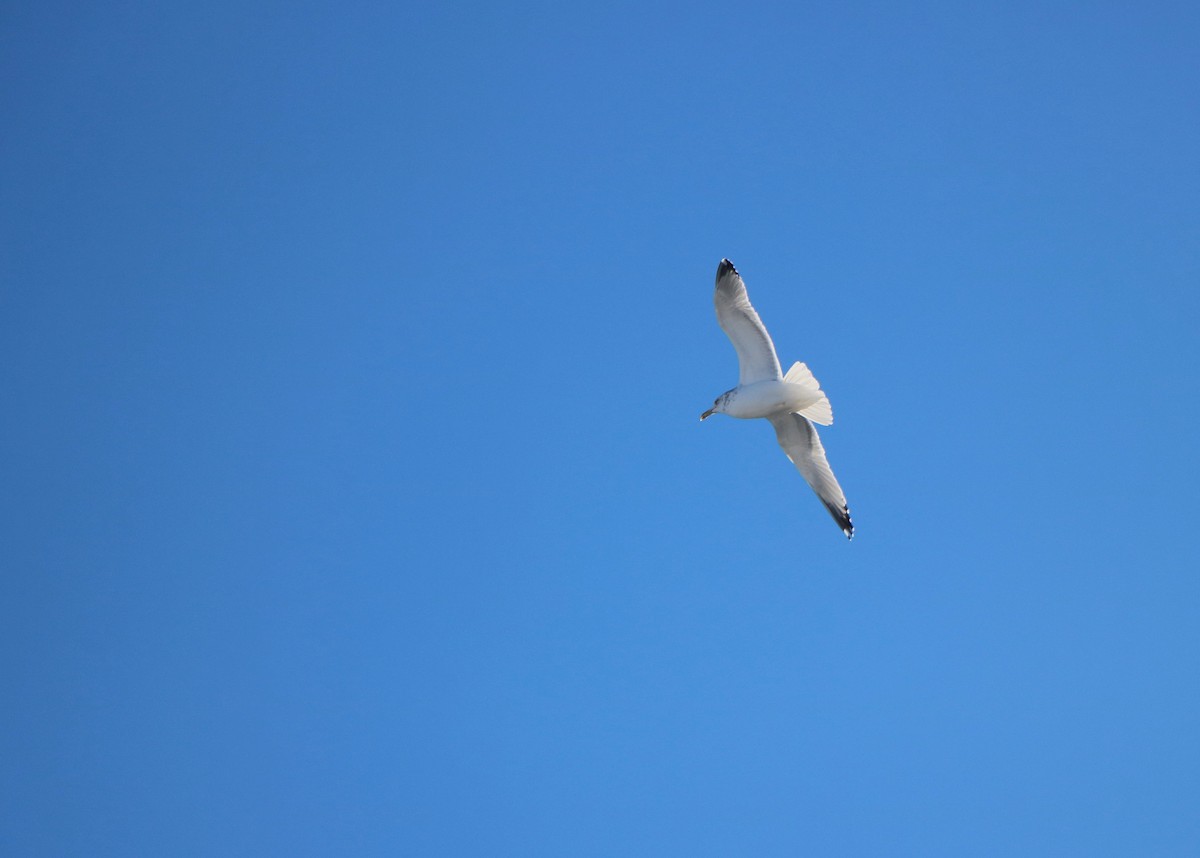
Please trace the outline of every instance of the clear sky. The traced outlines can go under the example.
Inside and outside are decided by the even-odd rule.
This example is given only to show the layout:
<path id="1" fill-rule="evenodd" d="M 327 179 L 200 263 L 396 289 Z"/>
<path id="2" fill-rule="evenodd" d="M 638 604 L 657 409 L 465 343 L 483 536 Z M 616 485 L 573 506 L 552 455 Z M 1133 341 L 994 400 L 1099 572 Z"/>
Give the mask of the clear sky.
<path id="1" fill-rule="evenodd" d="M 1200 312 L 1200 8 L 1194 2 L 770 3 L 73 3 L 9 2 L 0 16 L 0 654 L 0 852 L 34 856 L 881 856 L 1200 855 L 1200 470 L 1196 447 Z M 838 422 L 821 434 L 858 526 L 849 544 L 778 448 L 767 423 L 697 418 L 738 377 L 735 357 L 712 312 L 713 273 L 723 255 L 737 264 L 786 364 L 806 360 L 831 398 Z"/>

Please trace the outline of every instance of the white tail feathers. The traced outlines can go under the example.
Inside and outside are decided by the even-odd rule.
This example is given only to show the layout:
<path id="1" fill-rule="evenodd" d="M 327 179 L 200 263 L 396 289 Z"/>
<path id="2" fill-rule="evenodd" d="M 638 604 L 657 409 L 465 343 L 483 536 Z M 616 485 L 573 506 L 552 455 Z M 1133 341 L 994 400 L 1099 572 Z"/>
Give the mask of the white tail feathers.
<path id="1" fill-rule="evenodd" d="M 797 384 L 812 390 L 819 390 L 819 384 L 804 362 L 795 362 L 784 377 L 784 381 L 788 383 Z"/>
<path id="2" fill-rule="evenodd" d="M 816 423 L 827 426 L 833 424 L 833 415 L 831 406 L 828 399 L 820 387 L 818 382 L 806 365 L 802 362 L 795 362 L 784 377 L 784 382 L 798 385 L 819 394 L 819 399 L 814 403 L 796 412 Z"/>

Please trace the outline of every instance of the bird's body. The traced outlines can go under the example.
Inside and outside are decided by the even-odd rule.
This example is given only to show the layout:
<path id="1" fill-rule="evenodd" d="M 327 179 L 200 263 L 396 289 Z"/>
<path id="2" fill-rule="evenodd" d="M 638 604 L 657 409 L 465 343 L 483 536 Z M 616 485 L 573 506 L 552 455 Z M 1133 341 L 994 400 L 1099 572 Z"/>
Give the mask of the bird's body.
<path id="1" fill-rule="evenodd" d="M 815 392 L 809 387 L 781 380 L 765 380 L 734 388 L 721 396 L 718 400 L 722 406 L 716 412 L 742 419 L 766 418 L 777 413 L 799 412 L 820 401 L 820 390 Z"/>
<path id="2" fill-rule="evenodd" d="M 743 281 L 731 262 L 723 258 L 717 270 L 715 301 L 718 321 L 734 346 L 739 358 L 739 384 L 718 397 L 712 408 L 700 415 L 702 420 L 717 412 L 742 419 L 766 418 L 774 425 L 778 442 L 847 536 L 853 537 L 853 527 L 845 497 L 830 467 L 813 423 L 832 425 L 833 417 L 829 401 L 804 363 L 797 362 L 783 375 L 771 338 L 748 299 Z"/>

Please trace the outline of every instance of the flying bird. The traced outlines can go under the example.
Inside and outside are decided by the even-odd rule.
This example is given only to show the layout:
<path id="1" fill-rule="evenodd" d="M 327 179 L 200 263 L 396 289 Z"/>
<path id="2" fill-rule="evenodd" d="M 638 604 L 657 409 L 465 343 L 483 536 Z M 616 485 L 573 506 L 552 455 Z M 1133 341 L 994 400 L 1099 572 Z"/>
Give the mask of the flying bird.
<path id="1" fill-rule="evenodd" d="M 829 465 L 814 424 L 831 425 L 833 421 L 831 405 L 814 376 L 803 362 L 797 362 L 783 375 L 771 337 L 750 302 L 742 278 L 728 259 L 722 259 L 716 273 L 715 305 L 718 322 L 737 352 L 740 370 L 738 386 L 718 396 L 711 408 L 700 415 L 702 421 L 717 412 L 741 419 L 767 418 L 774 426 L 779 444 L 848 538 L 853 537 L 853 527 L 845 496 Z"/>

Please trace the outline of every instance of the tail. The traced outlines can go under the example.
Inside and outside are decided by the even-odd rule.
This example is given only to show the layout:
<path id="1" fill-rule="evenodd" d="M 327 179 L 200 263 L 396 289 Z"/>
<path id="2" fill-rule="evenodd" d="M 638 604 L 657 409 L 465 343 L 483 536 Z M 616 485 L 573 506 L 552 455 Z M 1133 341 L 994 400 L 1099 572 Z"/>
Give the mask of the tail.
<path id="1" fill-rule="evenodd" d="M 797 412 L 818 424 L 827 426 L 833 424 L 833 415 L 831 405 L 812 373 L 803 362 L 795 362 L 784 377 L 784 382 L 799 385 L 815 392 L 819 395 L 819 399 L 814 403 Z"/>

